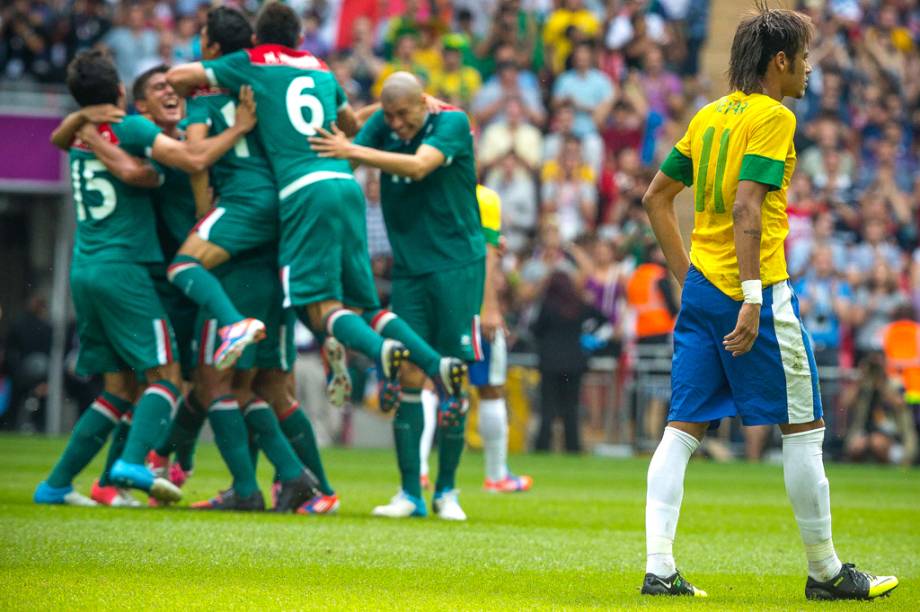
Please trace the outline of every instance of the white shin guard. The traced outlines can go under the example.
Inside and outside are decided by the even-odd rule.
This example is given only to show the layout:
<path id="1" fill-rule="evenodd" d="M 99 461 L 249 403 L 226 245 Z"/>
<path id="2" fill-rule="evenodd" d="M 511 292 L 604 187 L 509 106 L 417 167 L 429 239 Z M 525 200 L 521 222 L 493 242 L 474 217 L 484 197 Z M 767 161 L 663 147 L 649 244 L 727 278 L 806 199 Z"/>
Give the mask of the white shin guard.
<path id="1" fill-rule="evenodd" d="M 486 478 L 493 481 L 503 480 L 507 475 L 508 420 L 505 399 L 487 399 L 479 401 L 479 432 L 483 440 Z"/>
<path id="2" fill-rule="evenodd" d="M 439 399 L 437 393 L 429 389 L 423 389 L 421 393 L 421 400 L 424 422 L 424 426 L 420 443 L 421 476 L 427 476 L 429 473 L 429 457 L 432 447 L 437 425 L 437 416 Z"/>

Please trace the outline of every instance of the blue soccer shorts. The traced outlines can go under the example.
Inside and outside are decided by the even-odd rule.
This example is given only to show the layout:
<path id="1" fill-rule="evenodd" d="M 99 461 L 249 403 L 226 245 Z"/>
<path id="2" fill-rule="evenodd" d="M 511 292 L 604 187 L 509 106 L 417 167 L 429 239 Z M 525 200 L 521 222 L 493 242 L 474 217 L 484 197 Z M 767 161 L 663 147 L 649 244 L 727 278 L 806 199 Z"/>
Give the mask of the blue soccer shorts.
<path id="1" fill-rule="evenodd" d="M 798 301 L 788 280 L 764 288 L 759 334 L 750 352 L 735 358 L 723 347 L 723 338 L 735 328 L 741 304 L 722 292 L 691 266 L 684 284 L 681 307 L 674 334 L 674 351 L 672 371 L 672 397 L 668 421 L 711 422 L 727 417 L 740 416 L 744 425 L 761 425 L 805 423 L 820 419 L 823 413 L 816 366 L 809 339 L 800 319 Z"/>
<path id="2" fill-rule="evenodd" d="M 505 335 L 503 330 L 499 329 L 496 333 L 493 341 L 488 341 L 484 336 L 481 340 L 483 356 L 481 360 L 472 362 L 469 366 L 469 376 L 470 384 L 475 387 L 494 386 L 504 386 L 507 376 L 507 351 Z"/>

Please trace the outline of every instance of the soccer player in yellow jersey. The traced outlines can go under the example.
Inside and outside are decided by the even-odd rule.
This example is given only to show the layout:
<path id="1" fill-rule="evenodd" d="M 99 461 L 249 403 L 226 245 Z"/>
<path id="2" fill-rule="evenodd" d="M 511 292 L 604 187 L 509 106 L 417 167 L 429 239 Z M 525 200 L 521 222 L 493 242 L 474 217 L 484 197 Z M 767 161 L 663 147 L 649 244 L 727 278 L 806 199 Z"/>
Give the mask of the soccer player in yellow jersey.
<path id="1" fill-rule="evenodd" d="M 676 569 L 672 552 L 687 463 L 709 427 L 725 417 L 739 415 L 745 425 L 779 425 L 782 431 L 785 485 L 806 551 L 809 571 L 804 594 L 810 599 L 870 599 L 889 593 L 899 582 L 893 575 L 876 577 L 839 561 L 832 542 L 829 491 L 822 460 L 824 425 L 815 364 L 808 338 L 800 320 L 798 303 L 788 281 L 783 245 L 788 229 L 785 193 L 797 159 L 793 145 L 796 117 L 780 103 L 786 97 L 802 98 L 810 69 L 807 59 L 814 28 L 807 16 L 792 11 L 767 8 L 762 4 L 739 24 L 732 43 L 729 74 L 732 93 L 701 108 L 655 177 L 643 201 L 670 268 L 683 287 L 682 303 L 674 335 L 671 408 L 666 429 L 649 465 L 646 513 L 647 565 L 642 594 L 706 596 L 705 592 L 686 581 Z M 683 247 L 674 210 L 674 198 L 685 186 L 694 190 L 695 217 L 689 256 Z"/>

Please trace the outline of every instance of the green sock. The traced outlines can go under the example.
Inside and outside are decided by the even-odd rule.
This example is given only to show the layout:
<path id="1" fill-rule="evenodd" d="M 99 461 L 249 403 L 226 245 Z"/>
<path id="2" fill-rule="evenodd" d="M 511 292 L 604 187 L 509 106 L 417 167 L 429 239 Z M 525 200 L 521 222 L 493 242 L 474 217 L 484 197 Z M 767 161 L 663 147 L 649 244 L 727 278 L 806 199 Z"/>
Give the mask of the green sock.
<path id="1" fill-rule="evenodd" d="M 373 329 L 377 333 L 385 338 L 397 340 L 409 350 L 411 361 L 416 364 L 431 378 L 437 380 L 439 376 L 439 369 L 441 356 L 403 320 L 393 313 L 387 310 L 378 310 L 374 311 L 365 311 L 363 317 Z"/>
<path id="2" fill-rule="evenodd" d="M 200 405 L 194 394 L 190 393 L 180 404 L 173 419 L 163 442 L 156 447 L 156 453 L 167 458 L 174 451 L 176 460 L 185 471 L 193 470 L 194 460 L 194 454 L 200 432 L 207 417 L 206 412 Z"/>
<path id="3" fill-rule="evenodd" d="M 112 484 L 109 478 L 111 468 L 116 460 L 122 455 L 127 440 L 131 425 L 130 415 L 125 415 L 120 420 L 113 433 L 106 460 L 106 463 L 99 481 L 100 486 L 106 487 Z"/>
<path id="4" fill-rule="evenodd" d="M 449 427 L 438 427 L 438 445 L 439 469 L 435 487 L 436 494 L 443 491 L 454 489 L 456 473 L 465 444 L 465 429 L 466 415 L 460 418 L 459 424 Z"/>
<path id="5" fill-rule="evenodd" d="M 130 409 L 131 403 L 116 397 L 104 391 L 94 401 L 76 423 L 67 445 L 47 479 L 48 486 L 59 488 L 71 485 L 74 477 L 82 471 L 103 447 L 111 431 L 117 424 L 123 413 Z"/>
<path id="6" fill-rule="evenodd" d="M 185 255 L 177 255 L 173 260 L 168 269 L 168 280 L 185 295 L 200 306 L 205 308 L 216 317 L 220 326 L 226 326 L 240 321 L 245 318 L 237 309 L 226 293 L 219 280 L 209 271 L 203 267 L 198 259 Z"/>
<path id="7" fill-rule="evenodd" d="M 258 488 L 254 468 L 249 454 L 248 435 L 245 422 L 235 398 L 231 396 L 223 396 L 212 402 L 208 409 L 207 417 L 214 433 L 215 441 L 222 457 L 233 478 L 233 489 L 240 497 L 247 497 L 253 494 Z"/>
<path id="8" fill-rule="evenodd" d="M 325 329 L 349 349 L 355 350 L 365 355 L 376 363 L 380 359 L 383 342 L 383 338 L 373 331 L 369 325 L 358 315 L 344 308 L 333 311 L 327 315 L 325 322 Z"/>
<path id="9" fill-rule="evenodd" d="M 299 408 L 299 404 L 295 403 L 290 410 L 280 421 L 280 428 L 305 466 L 312 471 L 319 481 L 322 494 L 331 495 L 335 493 L 326 476 L 312 425 L 304 412 Z"/>
<path id="10" fill-rule="evenodd" d="M 245 421 L 257 444 L 275 468 L 281 481 L 293 480 L 303 473 L 304 465 L 294 451 L 282 432 L 277 419 L 269 404 L 260 398 L 256 398 L 248 403 L 243 410 Z"/>
<path id="11" fill-rule="evenodd" d="M 180 397 L 177 389 L 168 380 L 160 380 L 148 386 L 135 406 L 132 426 L 121 459 L 130 464 L 144 464 L 147 453 L 153 448 L 157 441 L 162 439 L 163 433 L 169 425 L 171 415 Z"/>
<path id="12" fill-rule="evenodd" d="M 420 471 L 421 467 L 420 452 L 420 445 L 424 422 L 424 418 L 421 400 L 421 389 L 415 388 L 403 388 L 401 394 L 401 401 L 393 422 L 394 438 L 402 488 L 407 494 L 417 497 L 421 497 Z"/>
<path id="13" fill-rule="evenodd" d="M 248 445 L 250 457 L 253 467 L 257 474 L 257 467 L 259 455 L 259 446 L 253 438 L 250 431 L 249 433 L 248 440 Z"/>

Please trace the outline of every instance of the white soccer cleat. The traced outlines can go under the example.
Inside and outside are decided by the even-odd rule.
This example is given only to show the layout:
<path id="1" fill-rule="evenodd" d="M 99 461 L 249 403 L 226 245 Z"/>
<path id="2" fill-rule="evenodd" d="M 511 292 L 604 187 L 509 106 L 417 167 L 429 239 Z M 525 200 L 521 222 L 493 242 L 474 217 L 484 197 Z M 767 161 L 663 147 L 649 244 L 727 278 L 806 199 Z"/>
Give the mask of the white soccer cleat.
<path id="1" fill-rule="evenodd" d="M 326 394 L 331 404 L 338 408 L 342 408 L 352 391 L 352 383 L 347 366 L 347 356 L 345 347 L 334 336 L 328 336 L 324 342 L 322 349 L 322 354 L 327 370 Z"/>
<path id="2" fill-rule="evenodd" d="M 444 520 L 461 521 L 467 520 L 467 516 L 459 504 L 458 499 L 459 490 L 453 489 L 437 494 L 433 501 L 433 508 L 439 517 Z"/>
<path id="3" fill-rule="evenodd" d="M 165 478 L 155 477 L 149 491 L 150 496 L 163 503 L 172 503 L 180 501 L 182 497 L 181 489 Z"/>
<path id="4" fill-rule="evenodd" d="M 424 517 L 427 516 L 427 509 L 423 500 L 405 493 L 404 491 L 400 491 L 388 504 L 375 507 L 371 514 L 374 516 L 393 518 Z"/>
<path id="5" fill-rule="evenodd" d="M 94 507 L 99 505 L 96 502 L 75 490 L 73 490 L 65 495 L 62 502 L 67 505 L 83 507 Z"/>
<path id="6" fill-rule="evenodd" d="M 118 497 L 118 502 L 111 505 L 115 506 L 128 507 L 134 508 L 142 506 L 142 503 L 133 496 L 128 489 L 119 488 L 117 489 Z"/>

